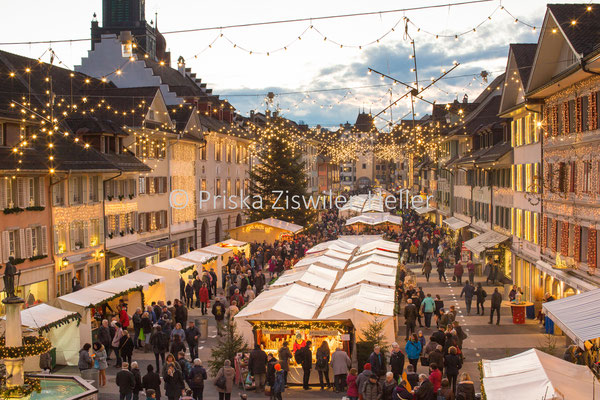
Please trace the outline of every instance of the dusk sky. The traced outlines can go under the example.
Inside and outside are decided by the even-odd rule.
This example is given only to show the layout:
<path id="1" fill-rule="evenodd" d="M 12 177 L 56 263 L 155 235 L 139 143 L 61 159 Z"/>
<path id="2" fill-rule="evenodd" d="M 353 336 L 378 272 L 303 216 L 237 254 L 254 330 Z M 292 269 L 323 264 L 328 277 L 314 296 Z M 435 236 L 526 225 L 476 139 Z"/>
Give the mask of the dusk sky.
<path id="1" fill-rule="evenodd" d="M 407 82 L 413 81 L 410 41 L 404 35 L 403 15 L 407 17 L 422 31 L 409 24 L 409 33 L 415 40 L 419 78 L 424 82 L 440 74 L 442 68 L 450 68 L 455 60 L 462 64 L 447 78 L 422 94 L 425 98 L 444 103 L 467 93 L 472 100 L 482 89 L 481 71 L 486 70 L 492 79 L 504 71 L 509 42 L 536 42 L 544 14 L 546 1 L 498 0 L 476 4 L 318 21 L 308 22 L 165 35 L 173 64 L 181 54 L 188 66 L 223 98 L 227 98 L 244 116 L 252 109 L 264 110 L 264 94 L 270 91 L 276 93 L 275 102 L 288 118 L 331 127 L 355 119 L 359 108 L 377 112 L 390 103 L 390 87 L 393 100 L 404 92 L 403 87 L 367 74 L 369 66 Z M 330 0 L 293 2 L 271 1 L 226 1 L 146 0 L 146 18 L 149 22 L 158 12 L 158 29 L 163 32 L 184 29 L 214 27 L 235 24 L 386 10 L 447 3 L 451 1 L 394 1 L 374 0 L 367 2 Z M 88 1 L 60 0 L 49 2 L 22 0 L 0 14 L 0 35 L 3 42 L 89 38 L 93 12 L 101 22 L 101 0 Z M 52 44 L 60 60 L 69 68 L 77 65 L 90 47 L 90 41 Z M 30 45 L 1 45 L 0 49 L 36 58 L 48 48 L 47 44 Z M 360 45 L 376 40 L 400 21 L 395 30 L 376 44 L 359 49 L 336 46 L 332 41 L 348 45 Z M 402 102 L 393 110 L 395 119 L 409 112 L 409 103 Z M 423 31 L 446 35 L 471 31 L 458 39 L 435 37 Z M 506 10 L 522 21 L 539 28 L 535 30 L 513 20 Z M 431 106 L 419 103 L 419 115 L 429 112 Z M 341 90 L 316 92 L 334 88 L 353 88 Z M 272 52 L 288 45 L 287 51 Z M 238 47 L 253 50 L 250 55 Z M 380 127 L 386 121 L 378 120 Z M 47 54 L 42 60 L 49 61 Z"/>

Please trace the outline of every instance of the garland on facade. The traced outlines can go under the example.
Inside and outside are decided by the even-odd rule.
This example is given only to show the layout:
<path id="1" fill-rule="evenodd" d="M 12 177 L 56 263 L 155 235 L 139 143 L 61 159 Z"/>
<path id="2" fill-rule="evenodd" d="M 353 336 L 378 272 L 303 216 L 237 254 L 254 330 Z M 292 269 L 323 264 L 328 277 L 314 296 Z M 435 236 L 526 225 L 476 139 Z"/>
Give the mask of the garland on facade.
<path id="1" fill-rule="evenodd" d="M 0 338 L 0 359 L 6 359 L 13 358 L 17 359 L 26 357 L 30 357 L 43 354 L 49 351 L 52 347 L 52 343 L 46 338 L 39 336 L 27 336 L 23 338 L 23 345 L 15 347 L 7 347 L 6 344 L 5 337 Z"/>
<path id="2" fill-rule="evenodd" d="M 66 316 L 65 317 L 39 328 L 38 331 L 39 334 L 47 333 L 53 328 L 68 324 L 73 321 L 77 319 L 77 326 L 79 326 L 81 321 L 81 315 L 77 312 Z"/>
<path id="3" fill-rule="evenodd" d="M 39 378 L 35 378 L 27 376 L 24 376 L 24 386 L 8 387 L 0 387 L 0 399 L 17 398 L 23 398 L 27 397 L 34 392 L 41 392 L 41 382 Z"/>
<path id="4" fill-rule="evenodd" d="M 279 322 L 263 321 L 257 322 L 250 321 L 255 329 L 266 330 L 292 329 L 327 330 L 334 329 L 345 333 L 348 329 L 348 323 L 338 321 L 326 322 L 314 321 L 316 322 L 306 321 L 285 321 Z"/>

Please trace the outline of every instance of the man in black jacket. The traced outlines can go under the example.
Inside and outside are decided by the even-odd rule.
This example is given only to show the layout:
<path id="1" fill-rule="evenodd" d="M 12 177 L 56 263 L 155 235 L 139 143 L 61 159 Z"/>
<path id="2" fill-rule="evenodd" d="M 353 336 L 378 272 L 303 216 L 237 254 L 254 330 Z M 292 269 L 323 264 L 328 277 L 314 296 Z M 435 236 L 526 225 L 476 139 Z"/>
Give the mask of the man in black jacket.
<path id="1" fill-rule="evenodd" d="M 392 345 L 392 351 L 390 357 L 390 363 L 391 371 L 394 375 L 394 379 L 397 383 L 400 376 L 401 377 L 404 368 L 405 360 L 405 356 L 402 352 L 397 342 L 393 342 Z"/>
<path id="2" fill-rule="evenodd" d="M 183 326 L 181 327 L 186 326 L 187 322 L 188 314 L 187 309 L 183 303 L 179 300 L 175 300 L 175 319 L 176 323 L 179 323 Z"/>
<path id="3" fill-rule="evenodd" d="M 415 400 L 431 400 L 435 399 L 434 389 L 433 385 L 425 374 L 421 374 L 419 377 L 419 385 L 416 390 L 413 391 Z"/>
<path id="4" fill-rule="evenodd" d="M 112 339 L 108 322 L 108 320 L 104 319 L 98 331 L 98 342 L 100 342 L 104 347 L 105 348 L 107 353 L 107 357 L 109 356 L 111 347 Z M 108 357 L 106 361 L 110 360 Z"/>
<path id="5" fill-rule="evenodd" d="M 256 344 L 250 355 L 248 363 L 248 369 L 250 374 L 254 377 L 256 388 L 256 392 L 263 391 L 266 380 L 266 375 L 267 355 L 260 347 L 260 345 Z"/>
<path id="6" fill-rule="evenodd" d="M 212 309 L 212 313 L 215 318 L 217 327 L 217 332 L 218 336 L 222 336 L 223 324 L 224 319 L 225 315 L 225 307 L 221 302 L 218 297 L 217 297 L 214 304 L 213 305 Z"/>
<path id="7" fill-rule="evenodd" d="M 470 315 L 472 301 L 475 291 L 475 287 L 470 284 L 469 280 L 467 280 L 461 292 L 460 297 L 465 296 L 465 303 L 466 307 L 467 315 Z"/>
<path id="8" fill-rule="evenodd" d="M 495 288 L 493 294 L 491 298 L 491 302 L 490 319 L 489 324 L 493 324 L 493 319 L 494 311 L 496 311 L 497 315 L 497 319 L 496 324 L 499 325 L 500 321 L 500 311 L 502 300 L 502 295 L 499 293 L 498 288 Z"/>
<path id="9" fill-rule="evenodd" d="M 209 273 L 211 277 L 211 284 L 209 287 L 209 291 L 210 299 L 212 299 L 212 297 L 217 295 L 217 276 L 213 268 L 211 268 Z"/>
<path id="10" fill-rule="evenodd" d="M 135 378 L 133 374 L 129 369 L 129 364 L 126 362 L 122 362 L 121 369 L 116 375 L 116 383 L 119 388 L 120 400 L 131 400 L 135 386 Z"/>
<path id="11" fill-rule="evenodd" d="M 156 397 L 157 400 L 160 400 L 161 396 L 161 391 L 160 387 L 161 385 L 161 379 L 159 374 L 154 371 L 152 364 L 147 365 L 147 373 L 142 379 L 142 386 L 144 390 L 151 389 L 155 391 Z"/>
<path id="12" fill-rule="evenodd" d="M 303 371 L 303 390 L 310 390 L 309 384 L 310 374 L 312 366 L 312 353 L 311 349 L 312 341 L 307 341 L 305 346 L 300 349 L 296 351 L 295 359 L 297 363 L 301 364 Z"/>
<path id="13" fill-rule="evenodd" d="M 189 325 L 185 331 L 186 341 L 188 345 L 190 352 L 190 356 L 192 360 L 196 359 L 198 356 L 198 342 L 200 335 L 200 331 L 195 325 L 193 321 L 189 321 Z"/>
<path id="14" fill-rule="evenodd" d="M 266 279 L 262 271 L 258 271 L 258 272 L 255 279 L 256 295 L 258 296 L 262 291 L 266 282 Z"/>
<path id="15" fill-rule="evenodd" d="M 411 336 L 415 331 L 416 326 L 416 322 L 418 311 L 411 298 L 409 298 L 405 307 L 404 312 L 405 321 L 406 327 L 406 340 L 408 340 L 410 334 Z"/>

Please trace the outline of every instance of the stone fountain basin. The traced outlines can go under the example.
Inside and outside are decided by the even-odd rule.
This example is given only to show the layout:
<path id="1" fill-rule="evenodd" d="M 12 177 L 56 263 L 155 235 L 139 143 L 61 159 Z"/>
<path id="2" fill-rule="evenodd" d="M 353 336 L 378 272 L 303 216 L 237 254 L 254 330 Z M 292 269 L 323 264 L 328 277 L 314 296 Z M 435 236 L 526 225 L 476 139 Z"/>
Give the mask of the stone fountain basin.
<path id="1" fill-rule="evenodd" d="M 42 374 L 28 374 L 28 376 L 39 378 L 41 382 L 41 393 L 34 392 L 31 396 L 30 400 L 98 400 L 98 390 L 90 383 L 78 376 Z"/>

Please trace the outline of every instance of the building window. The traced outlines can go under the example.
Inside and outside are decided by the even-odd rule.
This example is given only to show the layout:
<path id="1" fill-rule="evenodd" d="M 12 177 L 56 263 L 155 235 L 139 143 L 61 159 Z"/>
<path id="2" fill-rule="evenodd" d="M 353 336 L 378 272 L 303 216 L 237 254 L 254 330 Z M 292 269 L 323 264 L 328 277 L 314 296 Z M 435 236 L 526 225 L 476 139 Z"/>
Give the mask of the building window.
<path id="1" fill-rule="evenodd" d="M 222 144 L 219 142 L 215 142 L 214 146 L 215 148 L 215 161 L 222 161 Z"/>
<path id="2" fill-rule="evenodd" d="M 227 179 L 226 182 L 226 196 L 230 196 L 232 192 L 231 191 L 231 179 Z"/>
<path id="3" fill-rule="evenodd" d="M 228 144 L 226 146 L 226 161 L 230 163 L 231 161 L 232 163 L 232 145 Z"/>
<path id="4" fill-rule="evenodd" d="M 207 160 L 207 145 L 205 144 L 200 150 L 200 160 Z"/>
<path id="5" fill-rule="evenodd" d="M 235 186 L 235 195 L 237 196 L 241 196 L 241 184 L 239 179 L 236 179 Z"/>
<path id="6" fill-rule="evenodd" d="M 366 163 L 362 163 L 362 169 L 366 169 Z"/>
<path id="7" fill-rule="evenodd" d="M 100 264 L 96 263 L 97 264 L 92 264 L 88 266 L 87 276 L 88 278 L 88 285 L 92 285 L 97 283 L 101 281 L 100 268 Z"/>
<path id="8" fill-rule="evenodd" d="M 215 186 L 215 191 L 216 195 L 221 195 L 221 181 L 220 179 L 216 179 Z"/>
<path id="9" fill-rule="evenodd" d="M 72 274 L 71 270 L 61 274 L 57 276 L 57 297 L 70 293 L 72 290 Z"/>
<path id="10" fill-rule="evenodd" d="M 592 162 L 590 161 L 584 161 L 583 164 L 583 171 L 582 188 L 582 192 L 586 193 L 590 193 L 591 192 L 592 182 Z"/>

